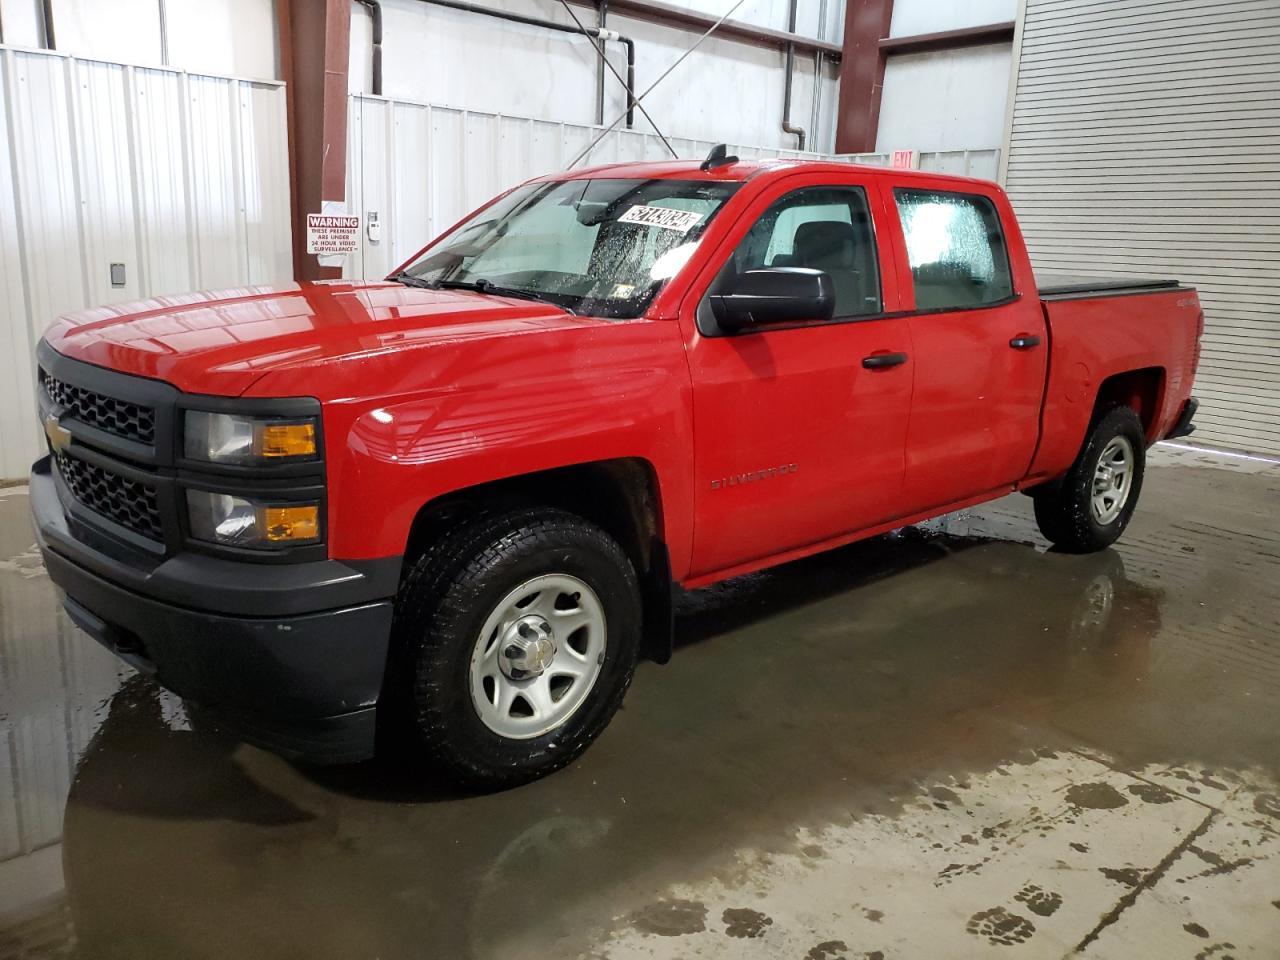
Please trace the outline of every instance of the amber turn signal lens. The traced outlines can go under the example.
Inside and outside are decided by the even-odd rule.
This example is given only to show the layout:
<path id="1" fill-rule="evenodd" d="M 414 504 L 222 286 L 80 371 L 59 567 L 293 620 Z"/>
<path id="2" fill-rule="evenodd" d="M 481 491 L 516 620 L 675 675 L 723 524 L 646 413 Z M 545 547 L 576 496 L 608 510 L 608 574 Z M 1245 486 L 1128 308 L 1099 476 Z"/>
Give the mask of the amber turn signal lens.
<path id="1" fill-rule="evenodd" d="M 262 508 L 264 522 L 262 526 L 268 541 L 277 543 L 296 541 L 309 541 L 318 539 L 319 533 L 318 506 L 313 504 L 302 506 L 272 507 Z"/>
<path id="2" fill-rule="evenodd" d="M 303 423 L 266 423 L 259 427 L 257 455 L 267 458 L 314 456 L 316 452 L 316 434 L 314 422 Z"/>

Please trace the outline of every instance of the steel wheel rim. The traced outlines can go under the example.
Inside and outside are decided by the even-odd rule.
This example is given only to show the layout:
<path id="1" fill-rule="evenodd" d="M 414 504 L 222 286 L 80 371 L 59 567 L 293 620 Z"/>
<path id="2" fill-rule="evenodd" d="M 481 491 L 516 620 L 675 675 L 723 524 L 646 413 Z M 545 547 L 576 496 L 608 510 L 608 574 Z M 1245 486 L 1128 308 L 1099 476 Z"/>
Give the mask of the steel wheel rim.
<path id="1" fill-rule="evenodd" d="M 1135 463 L 1134 449 L 1127 437 L 1116 436 L 1106 445 L 1097 463 L 1092 485 L 1091 502 L 1093 516 L 1098 523 L 1105 526 L 1111 523 L 1118 517 L 1128 501 L 1132 487 Z"/>
<path id="2" fill-rule="evenodd" d="M 493 732 L 508 739 L 528 739 L 541 736 L 563 725 L 584 704 L 600 675 L 607 643 L 607 627 L 603 606 L 594 590 L 579 578 L 565 574 L 547 574 L 526 581 L 507 593 L 490 612 L 476 640 L 469 669 L 472 704 L 480 720 Z"/>

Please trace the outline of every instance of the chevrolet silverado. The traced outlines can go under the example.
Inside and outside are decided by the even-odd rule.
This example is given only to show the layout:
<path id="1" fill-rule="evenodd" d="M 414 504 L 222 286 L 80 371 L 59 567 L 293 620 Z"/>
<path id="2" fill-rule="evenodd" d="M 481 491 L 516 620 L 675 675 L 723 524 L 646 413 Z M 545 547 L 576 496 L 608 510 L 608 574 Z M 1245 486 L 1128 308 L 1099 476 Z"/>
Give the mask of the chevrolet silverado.
<path id="1" fill-rule="evenodd" d="M 396 741 L 433 768 L 484 787 L 510 786 L 565 766 L 598 736 L 620 706 L 639 658 L 665 662 L 671 651 L 673 589 L 693 589 L 1019 491 L 1030 494 L 1042 533 L 1062 551 L 1099 551 L 1122 534 L 1138 501 L 1148 445 L 1190 431 L 1203 316 L 1195 290 L 1171 281 L 1063 279 L 1037 284 L 1009 199 L 989 181 L 830 162 L 740 162 L 719 150 L 704 162 L 617 164 L 541 178 L 506 192 L 442 235 L 385 280 L 312 282 L 156 299 L 57 318 L 38 347 L 38 400 L 49 453 L 32 468 L 31 497 L 42 555 L 74 623 L 243 738 L 303 761 L 357 761 Z"/>

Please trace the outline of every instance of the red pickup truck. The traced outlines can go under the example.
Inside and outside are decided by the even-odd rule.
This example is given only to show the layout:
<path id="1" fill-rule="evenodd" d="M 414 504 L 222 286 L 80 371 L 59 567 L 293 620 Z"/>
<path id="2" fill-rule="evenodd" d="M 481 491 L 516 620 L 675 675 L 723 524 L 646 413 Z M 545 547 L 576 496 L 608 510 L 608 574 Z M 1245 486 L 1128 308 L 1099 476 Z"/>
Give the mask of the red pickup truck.
<path id="1" fill-rule="evenodd" d="M 519 783 L 568 764 L 601 732 L 621 703 L 639 657 L 665 662 L 671 651 L 673 587 L 695 588 L 1021 490 L 1031 495 L 1043 534 L 1064 551 L 1101 550 L 1122 533 L 1137 502 L 1148 444 L 1190 431 L 1203 316 L 1194 290 L 1173 282 L 1067 282 L 1039 290 L 1006 195 L 992 183 L 924 173 L 817 162 L 737 162 L 717 151 L 705 162 L 612 165 L 534 180 L 503 194 L 451 229 L 384 282 L 318 282 L 167 298 L 60 317 L 39 344 L 39 402 L 50 453 L 33 466 L 31 500 L 46 566 L 76 624 L 246 739 L 302 760 L 358 761 L 391 734 L 436 768 L 487 787 Z"/>

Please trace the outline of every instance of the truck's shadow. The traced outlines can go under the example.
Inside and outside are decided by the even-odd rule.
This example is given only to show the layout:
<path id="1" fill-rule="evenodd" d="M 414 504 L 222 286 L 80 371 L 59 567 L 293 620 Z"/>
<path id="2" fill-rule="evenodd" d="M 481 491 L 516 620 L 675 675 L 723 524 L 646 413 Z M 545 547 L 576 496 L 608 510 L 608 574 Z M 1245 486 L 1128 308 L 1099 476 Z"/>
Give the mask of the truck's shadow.
<path id="1" fill-rule="evenodd" d="M 1118 554 L 1063 558 L 1005 541 L 911 533 L 851 547 L 682 598 L 674 663 L 641 668 L 626 707 L 600 742 L 571 768 L 526 788 L 468 798 L 404 765 L 374 763 L 345 768 L 302 769 L 213 735 L 165 724 L 148 681 L 127 683 L 81 762 L 67 806 L 64 864 L 83 956 L 490 956 L 507 936 L 559 937 L 607 919 L 611 895 L 654 874 L 672 875 L 736 844 L 793 835 L 796 826 L 864 809 L 890 813 L 928 778 L 988 771 L 1031 747 L 1050 744 L 1055 713 L 1069 705 L 1124 702 L 1144 675 L 1149 638 L 1159 629 L 1158 593 L 1127 579 Z M 561 891 L 554 907 L 530 888 Z"/>
<path id="2" fill-rule="evenodd" d="M 990 538 L 949 536 L 916 528 L 906 528 L 894 534 L 858 542 L 845 547 L 692 592 L 681 592 L 676 602 L 676 648 L 685 647 L 777 616 L 794 608 L 811 604 L 876 582 L 890 576 L 930 564 L 957 553 L 988 545 L 1008 543 Z M 1101 565 L 1115 570 L 1120 557 L 1111 551 Z M 1033 554 L 1037 552 L 1028 544 L 1018 544 Z"/>

